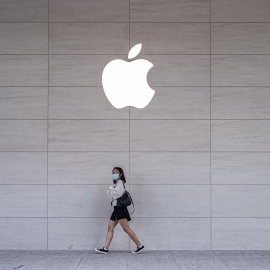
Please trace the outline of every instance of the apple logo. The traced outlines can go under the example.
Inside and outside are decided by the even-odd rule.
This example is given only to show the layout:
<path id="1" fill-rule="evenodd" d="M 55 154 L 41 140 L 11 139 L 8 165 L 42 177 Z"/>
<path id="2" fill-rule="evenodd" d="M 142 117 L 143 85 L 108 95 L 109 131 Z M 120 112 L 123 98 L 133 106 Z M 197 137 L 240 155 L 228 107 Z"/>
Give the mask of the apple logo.
<path id="1" fill-rule="evenodd" d="M 114 107 L 120 109 L 127 106 L 133 106 L 140 109 L 146 107 L 149 103 L 154 95 L 155 92 L 156 91 L 150 88 L 147 82 L 147 74 L 150 69 L 153 65 L 152 63 L 144 59 L 140 59 L 129 62 L 120 59 L 116 59 L 109 62 L 105 67 L 102 74 L 102 82 L 104 91 L 108 99 Z M 128 55 L 128 59 L 131 59 L 137 56 L 141 50 L 142 45 L 141 43 L 136 45 L 130 50 Z"/>

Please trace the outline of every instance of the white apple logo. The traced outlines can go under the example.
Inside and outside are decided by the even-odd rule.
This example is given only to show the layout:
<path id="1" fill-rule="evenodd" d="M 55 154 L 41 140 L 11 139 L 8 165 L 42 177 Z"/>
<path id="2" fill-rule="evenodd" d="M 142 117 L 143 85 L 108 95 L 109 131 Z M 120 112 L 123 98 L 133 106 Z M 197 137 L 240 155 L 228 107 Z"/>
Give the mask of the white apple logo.
<path id="1" fill-rule="evenodd" d="M 140 59 L 130 62 L 125 61 L 120 59 L 116 59 L 109 62 L 105 67 L 103 71 L 102 78 L 102 82 L 104 91 L 108 99 L 114 107 L 120 109 L 127 106 L 133 106 L 140 109 L 146 107 L 149 103 L 154 95 L 155 91 L 148 86 L 147 79 L 147 74 L 150 69 L 153 65 L 152 63 L 144 59 Z M 129 59 L 136 57 L 139 53 L 141 49 L 142 45 L 141 43 L 136 45 L 129 51 L 128 58 Z"/>

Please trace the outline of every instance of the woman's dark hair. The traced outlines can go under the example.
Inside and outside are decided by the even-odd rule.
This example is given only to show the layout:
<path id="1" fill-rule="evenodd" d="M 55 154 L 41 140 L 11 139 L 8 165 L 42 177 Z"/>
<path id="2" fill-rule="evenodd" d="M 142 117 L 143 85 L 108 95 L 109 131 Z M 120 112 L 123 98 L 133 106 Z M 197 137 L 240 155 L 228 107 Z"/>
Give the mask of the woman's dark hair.
<path id="1" fill-rule="evenodd" d="M 112 171 L 112 173 L 114 169 L 117 169 L 119 172 L 119 177 L 122 181 L 123 180 L 124 183 L 126 183 L 126 181 L 124 173 L 122 168 L 120 167 L 114 167 Z M 116 180 L 112 180 L 114 181 L 115 184 L 116 182 Z"/>

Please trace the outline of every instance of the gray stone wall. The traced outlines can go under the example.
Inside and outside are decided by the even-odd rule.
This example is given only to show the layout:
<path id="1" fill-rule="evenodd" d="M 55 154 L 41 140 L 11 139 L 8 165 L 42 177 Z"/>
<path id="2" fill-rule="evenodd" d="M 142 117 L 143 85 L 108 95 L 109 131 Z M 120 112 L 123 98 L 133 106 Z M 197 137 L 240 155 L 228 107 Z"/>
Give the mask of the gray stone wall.
<path id="1" fill-rule="evenodd" d="M 0 0 L 0 249 L 49 249 L 93 249 L 104 244 L 112 208 L 105 192 L 112 183 L 111 171 L 114 166 L 123 167 L 126 177 L 127 185 L 135 204 L 135 211 L 129 224 L 147 249 L 178 250 L 209 250 L 270 249 L 270 243 L 270 116 L 270 0 L 172 0 L 157 1 L 143 0 Z M 148 83 L 156 92 L 150 104 L 142 110 L 132 107 L 115 109 L 105 97 L 101 80 L 102 70 L 109 61 L 117 58 L 127 60 L 129 49 L 142 42 L 142 49 L 137 59 L 147 59 L 154 64 L 148 74 Z M 118 223 L 110 249 L 133 249 L 135 245 Z"/>

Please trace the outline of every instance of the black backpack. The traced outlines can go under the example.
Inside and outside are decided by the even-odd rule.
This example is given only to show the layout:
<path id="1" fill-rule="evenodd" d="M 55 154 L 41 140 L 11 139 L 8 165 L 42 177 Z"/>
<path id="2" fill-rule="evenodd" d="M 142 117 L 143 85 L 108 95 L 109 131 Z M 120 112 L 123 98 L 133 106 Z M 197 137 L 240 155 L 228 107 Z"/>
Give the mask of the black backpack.
<path id="1" fill-rule="evenodd" d="M 134 212 L 134 208 L 135 209 L 133 201 L 129 192 L 125 189 L 125 192 L 124 192 L 122 196 L 117 199 L 117 206 L 123 207 L 131 205 L 132 202 L 133 205 L 133 212 L 131 214 L 135 213 Z M 125 188 L 125 184 L 124 187 Z M 124 185 L 124 182 L 123 183 Z"/>

